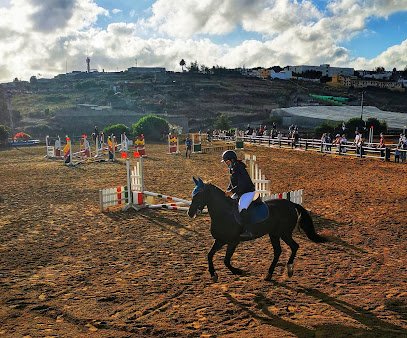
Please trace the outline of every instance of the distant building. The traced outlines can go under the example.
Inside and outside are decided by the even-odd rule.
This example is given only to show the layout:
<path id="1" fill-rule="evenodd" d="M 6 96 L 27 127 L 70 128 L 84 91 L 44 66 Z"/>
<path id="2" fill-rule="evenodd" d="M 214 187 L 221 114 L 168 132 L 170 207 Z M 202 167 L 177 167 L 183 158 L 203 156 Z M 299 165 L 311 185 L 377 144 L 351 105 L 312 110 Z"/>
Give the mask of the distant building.
<path id="1" fill-rule="evenodd" d="M 391 80 L 393 75 L 393 72 L 389 71 L 386 71 L 378 73 L 376 71 L 372 71 L 358 70 L 359 76 L 366 79 L 385 80 Z"/>
<path id="2" fill-rule="evenodd" d="M 245 68 L 241 69 L 241 73 L 243 76 L 254 77 L 260 77 L 260 72 L 262 68 L 258 67 L 257 68 L 253 68 L 251 69 Z"/>
<path id="3" fill-rule="evenodd" d="M 275 72 L 272 68 L 270 72 L 270 77 L 273 79 L 278 79 L 287 80 L 292 78 L 292 71 L 290 70 L 283 70 L 279 72 Z"/>
<path id="4" fill-rule="evenodd" d="M 306 65 L 294 66 L 289 66 L 284 69 L 290 70 L 296 74 L 300 74 L 304 73 L 308 71 L 318 71 L 322 73 L 322 77 L 323 76 L 331 77 L 335 75 L 354 76 L 354 68 L 353 68 L 332 67 L 328 64 L 323 64 L 319 66 L 310 66 Z"/>
<path id="5" fill-rule="evenodd" d="M 360 79 L 355 76 L 348 76 L 336 75 L 332 77 L 332 81 L 327 84 L 334 85 L 341 85 L 339 86 L 358 88 L 374 87 L 392 90 L 393 91 L 399 91 L 404 92 L 403 84 L 401 82 L 387 81 L 382 81 L 370 79 Z"/>
<path id="6" fill-rule="evenodd" d="M 140 74 L 153 73 L 165 73 L 166 71 L 167 70 L 163 67 L 131 67 L 126 70 L 130 73 L 136 73 Z"/>

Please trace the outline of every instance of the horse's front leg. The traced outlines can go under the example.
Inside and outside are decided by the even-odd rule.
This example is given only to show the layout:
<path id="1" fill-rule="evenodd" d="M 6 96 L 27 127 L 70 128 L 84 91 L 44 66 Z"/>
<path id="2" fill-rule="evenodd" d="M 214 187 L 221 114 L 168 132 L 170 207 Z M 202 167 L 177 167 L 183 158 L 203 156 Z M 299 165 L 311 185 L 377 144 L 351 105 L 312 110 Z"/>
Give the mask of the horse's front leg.
<path id="1" fill-rule="evenodd" d="M 224 261 L 225 266 L 234 274 L 238 275 L 242 275 L 243 274 L 243 270 L 236 268 L 231 265 L 231 258 L 233 255 L 238 244 L 238 241 L 237 243 L 229 244 L 228 243 L 227 248 L 225 256 Z"/>
<path id="2" fill-rule="evenodd" d="M 215 269 L 213 263 L 213 258 L 215 253 L 223 247 L 225 243 L 224 242 L 217 239 L 216 239 L 211 249 L 208 254 L 208 266 L 211 277 L 214 282 L 215 282 L 218 280 L 218 276 L 215 271 Z"/>

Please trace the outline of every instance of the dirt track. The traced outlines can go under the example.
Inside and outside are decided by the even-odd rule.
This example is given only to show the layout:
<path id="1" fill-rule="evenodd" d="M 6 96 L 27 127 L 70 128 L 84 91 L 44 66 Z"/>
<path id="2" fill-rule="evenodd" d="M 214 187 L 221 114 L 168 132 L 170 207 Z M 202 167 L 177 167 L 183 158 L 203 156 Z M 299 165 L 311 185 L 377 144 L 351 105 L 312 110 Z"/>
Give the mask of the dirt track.
<path id="1" fill-rule="evenodd" d="M 212 283 L 207 272 L 206 255 L 213 241 L 209 232 L 209 217 L 203 215 L 191 221 L 184 213 L 165 211 L 151 211 L 101 214 L 98 205 L 98 189 L 125 184 L 125 166 L 121 163 L 105 163 L 84 165 L 74 169 L 65 167 L 60 162 L 43 160 L 44 148 L 0 151 L 0 337 L 46 336 L 73 337 L 339 337 L 349 336 L 370 337 L 407 337 L 407 165 L 368 160 L 341 158 L 309 152 L 250 147 L 244 152 L 256 154 L 263 173 L 272 180 L 272 191 L 278 192 L 301 188 L 305 190 L 305 207 L 311 210 L 318 231 L 332 240 L 326 244 L 314 244 L 298 232 L 294 237 L 300 245 L 292 279 L 287 278 L 285 266 L 290 249 L 283 244 L 283 252 L 272 283 L 262 281 L 272 258 L 271 244 L 266 237 L 253 242 L 241 244 L 233 257 L 232 263 L 248 272 L 244 277 L 233 276 L 223 265 L 224 250 L 217 254 L 214 261 L 219 277 L 218 283 Z M 165 145 L 149 145 L 145 167 L 147 189 L 188 199 L 193 187 L 191 175 L 199 176 L 221 187 L 226 186 L 229 177 L 218 155 L 196 155 L 191 159 L 167 155 Z"/>

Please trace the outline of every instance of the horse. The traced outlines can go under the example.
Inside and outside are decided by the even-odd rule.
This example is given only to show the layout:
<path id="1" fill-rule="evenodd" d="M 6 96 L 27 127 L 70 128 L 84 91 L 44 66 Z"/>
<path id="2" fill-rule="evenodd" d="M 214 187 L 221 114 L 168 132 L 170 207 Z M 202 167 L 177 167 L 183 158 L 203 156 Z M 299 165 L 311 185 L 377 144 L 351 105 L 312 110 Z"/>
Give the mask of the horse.
<path id="1" fill-rule="evenodd" d="M 187 213 L 189 217 L 193 218 L 206 207 L 211 219 L 211 225 L 210 229 L 212 236 L 215 240 L 214 244 L 208 253 L 208 266 L 211 277 L 214 282 L 218 281 L 218 277 L 213 264 L 213 258 L 216 252 L 221 249 L 224 245 L 227 245 L 226 253 L 224 259 L 225 266 L 235 275 L 243 275 L 244 271 L 231 265 L 231 260 L 236 248 L 241 241 L 240 236 L 242 227 L 236 218 L 237 208 L 236 200 L 226 196 L 224 191 L 212 184 L 203 182 L 200 178 L 193 178 L 195 185 L 193 192 L 193 197 L 189 209 Z M 315 230 L 312 219 L 307 210 L 300 205 L 284 199 L 272 199 L 264 202 L 263 207 L 269 210 L 263 221 L 251 225 L 250 231 L 255 235 L 252 239 L 260 238 L 268 233 L 274 250 L 274 255 L 273 260 L 264 279 L 271 282 L 274 270 L 278 262 L 281 253 L 280 238 L 291 248 L 291 254 L 287 263 L 287 273 L 290 278 L 293 274 L 293 264 L 299 245 L 292 239 L 292 234 L 297 224 L 305 233 L 310 240 L 316 243 L 321 243 L 328 240 L 318 234 Z M 249 211 L 253 207 L 249 206 Z"/>

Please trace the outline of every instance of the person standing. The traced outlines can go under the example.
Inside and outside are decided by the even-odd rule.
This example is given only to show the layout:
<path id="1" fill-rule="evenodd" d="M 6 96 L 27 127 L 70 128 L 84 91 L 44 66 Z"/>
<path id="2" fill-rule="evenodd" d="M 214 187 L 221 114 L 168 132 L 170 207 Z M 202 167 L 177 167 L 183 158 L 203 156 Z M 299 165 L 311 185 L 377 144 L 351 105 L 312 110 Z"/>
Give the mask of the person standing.
<path id="1" fill-rule="evenodd" d="M 189 134 L 186 138 L 185 143 L 186 148 L 186 152 L 185 154 L 186 158 L 190 158 L 191 157 L 192 149 L 192 140 L 189 136 Z"/>

